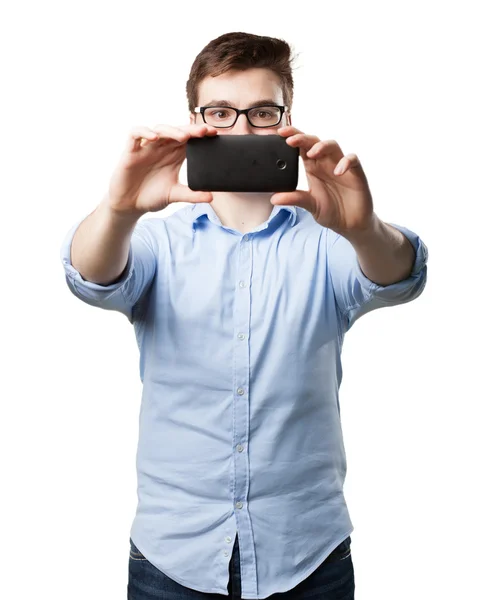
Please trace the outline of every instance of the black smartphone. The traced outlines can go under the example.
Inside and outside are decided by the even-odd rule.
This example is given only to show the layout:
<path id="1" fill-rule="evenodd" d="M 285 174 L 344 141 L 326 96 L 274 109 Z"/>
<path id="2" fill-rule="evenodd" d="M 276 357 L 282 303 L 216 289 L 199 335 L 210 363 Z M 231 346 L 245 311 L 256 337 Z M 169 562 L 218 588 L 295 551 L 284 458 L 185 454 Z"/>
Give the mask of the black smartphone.
<path id="1" fill-rule="evenodd" d="M 299 149 L 288 145 L 284 137 L 277 134 L 259 135 L 219 135 L 197 138 L 190 138 L 186 145 L 187 177 L 188 187 L 195 191 L 254 192 L 283 192 L 296 190 L 298 179 Z"/>

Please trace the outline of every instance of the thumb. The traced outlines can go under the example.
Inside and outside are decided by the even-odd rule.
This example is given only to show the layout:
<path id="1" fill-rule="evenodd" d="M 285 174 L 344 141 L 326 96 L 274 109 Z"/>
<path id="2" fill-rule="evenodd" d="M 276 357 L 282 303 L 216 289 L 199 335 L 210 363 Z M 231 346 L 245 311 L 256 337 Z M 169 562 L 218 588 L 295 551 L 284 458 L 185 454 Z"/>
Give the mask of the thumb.
<path id="1" fill-rule="evenodd" d="M 178 183 L 172 186 L 169 199 L 170 202 L 184 202 L 197 203 L 208 202 L 212 201 L 213 197 L 211 192 L 205 191 L 195 191 L 191 190 L 188 186 Z"/>
<path id="2" fill-rule="evenodd" d="M 307 191 L 303 190 L 296 190 L 292 192 L 286 192 L 276 193 L 272 195 L 270 200 L 273 205 L 295 205 L 306 209 L 310 211 L 314 209 L 315 203 L 314 199 L 311 194 Z"/>

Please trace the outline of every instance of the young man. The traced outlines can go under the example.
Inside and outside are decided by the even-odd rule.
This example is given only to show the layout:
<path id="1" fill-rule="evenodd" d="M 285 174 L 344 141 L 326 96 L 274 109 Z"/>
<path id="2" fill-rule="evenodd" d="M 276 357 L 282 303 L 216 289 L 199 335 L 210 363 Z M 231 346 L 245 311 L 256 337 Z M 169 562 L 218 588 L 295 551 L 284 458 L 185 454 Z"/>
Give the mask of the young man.
<path id="1" fill-rule="evenodd" d="M 163 125 L 133 129 L 104 199 L 92 214 L 72 227 L 63 244 L 62 255 L 68 286 L 77 297 L 93 306 L 123 312 L 134 326 L 140 350 L 140 374 L 143 384 L 137 464 L 139 505 L 131 530 L 128 593 L 129 599 L 178 598 L 294 599 L 353 598 L 355 585 L 350 549 L 352 526 L 343 494 L 346 465 L 338 403 L 343 337 L 357 319 L 376 308 L 408 302 L 420 296 L 426 282 L 427 248 L 415 233 L 401 226 L 385 224 L 375 213 L 365 174 L 356 154 L 344 156 L 337 142 L 297 131 L 291 121 L 293 87 L 290 48 L 283 40 L 233 32 L 210 42 L 195 59 L 187 85 L 190 124 L 178 127 Z M 310 190 L 277 194 L 195 193 L 177 182 L 187 140 L 195 135 L 281 135 L 301 150 Z M 181 200 L 191 203 L 167 218 L 139 218 Z"/>

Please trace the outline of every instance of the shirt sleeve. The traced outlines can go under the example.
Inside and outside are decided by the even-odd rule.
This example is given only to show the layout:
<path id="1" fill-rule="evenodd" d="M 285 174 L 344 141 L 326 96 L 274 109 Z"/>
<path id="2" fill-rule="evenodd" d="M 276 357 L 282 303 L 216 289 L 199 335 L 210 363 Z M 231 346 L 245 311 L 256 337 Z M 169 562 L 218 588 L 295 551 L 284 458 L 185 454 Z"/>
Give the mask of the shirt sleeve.
<path id="1" fill-rule="evenodd" d="M 327 229 L 327 252 L 328 268 L 336 301 L 338 308 L 346 323 L 346 332 L 358 318 L 371 311 L 381 307 L 398 305 L 412 301 L 422 293 L 426 284 L 428 252 L 427 247 L 417 234 L 402 226 L 390 223 L 389 224 L 404 234 L 413 245 L 416 255 L 411 274 L 408 278 L 387 286 L 381 286 L 367 278 L 361 269 L 355 249 L 347 239 L 331 230 Z"/>
<path id="2" fill-rule="evenodd" d="M 147 293 L 157 269 L 157 244 L 152 227 L 153 219 L 143 219 L 137 223 L 131 237 L 127 265 L 120 279 L 109 285 L 102 285 L 85 280 L 79 272 L 73 266 L 71 262 L 71 246 L 74 235 L 84 218 L 73 225 L 62 242 L 60 253 L 67 284 L 70 290 L 77 298 L 90 305 L 104 309 L 118 311 L 125 315 L 132 324 L 134 320 L 134 310 L 138 302 Z"/>

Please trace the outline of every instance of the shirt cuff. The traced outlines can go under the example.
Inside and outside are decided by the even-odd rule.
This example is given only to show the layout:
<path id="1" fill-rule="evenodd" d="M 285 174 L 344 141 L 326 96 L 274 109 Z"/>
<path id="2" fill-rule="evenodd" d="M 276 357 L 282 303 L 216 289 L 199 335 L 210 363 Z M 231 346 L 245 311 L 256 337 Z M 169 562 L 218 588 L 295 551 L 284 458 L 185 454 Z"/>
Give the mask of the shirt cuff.
<path id="1" fill-rule="evenodd" d="M 410 242 L 415 250 L 415 259 L 411 273 L 407 278 L 391 284 L 387 286 L 382 286 L 370 280 L 362 271 L 357 255 L 356 256 L 356 273 L 360 284 L 371 292 L 384 289 L 393 288 L 393 286 L 401 286 L 410 284 L 420 277 L 428 259 L 428 251 L 427 247 L 417 234 L 405 227 L 392 223 L 387 223 L 391 226 L 403 233 Z"/>
<path id="2" fill-rule="evenodd" d="M 74 235 L 79 226 L 84 219 L 84 218 L 76 222 L 68 232 L 61 246 L 60 255 L 66 276 L 75 288 L 86 288 L 90 290 L 102 292 L 113 292 L 125 285 L 132 275 L 133 271 L 133 264 L 132 247 L 130 243 L 127 265 L 122 276 L 118 281 L 108 285 L 103 285 L 85 280 L 76 268 L 74 268 L 71 262 L 71 247 Z"/>

